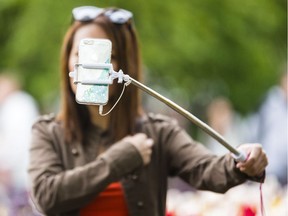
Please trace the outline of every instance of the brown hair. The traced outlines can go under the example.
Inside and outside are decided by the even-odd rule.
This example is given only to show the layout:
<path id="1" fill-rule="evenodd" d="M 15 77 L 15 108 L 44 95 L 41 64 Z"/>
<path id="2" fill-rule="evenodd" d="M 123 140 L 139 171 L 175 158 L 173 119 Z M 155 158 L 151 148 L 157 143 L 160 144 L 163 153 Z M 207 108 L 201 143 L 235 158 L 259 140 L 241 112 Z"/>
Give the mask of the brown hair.
<path id="1" fill-rule="evenodd" d="M 68 30 L 64 38 L 61 56 L 61 84 L 62 101 L 58 120 L 62 120 L 65 131 L 65 140 L 68 142 L 75 139 L 83 143 L 85 129 L 91 125 L 89 114 L 87 107 L 84 105 L 77 104 L 75 100 L 75 95 L 72 90 L 70 85 L 69 70 L 69 56 L 72 48 L 75 32 L 80 28 L 85 25 L 93 23 L 102 27 L 112 42 L 113 49 L 116 59 L 119 68 L 113 68 L 117 71 L 121 68 L 124 72 L 137 80 L 141 80 L 141 70 L 140 55 L 137 38 L 136 31 L 131 20 L 124 24 L 114 24 L 105 15 L 99 15 L 96 19 L 89 22 L 81 22 L 75 21 Z M 142 110 L 140 100 L 139 90 L 134 86 L 130 85 L 125 91 L 124 95 L 111 113 L 108 129 L 113 142 L 135 132 L 135 126 L 136 120 L 141 114 Z M 109 103 L 114 104 L 119 96 L 117 94 L 115 97 L 109 98 Z M 115 85 L 116 91 L 120 93 L 122 89 L 122 85 L 118 84 L 112 84 Z"/>

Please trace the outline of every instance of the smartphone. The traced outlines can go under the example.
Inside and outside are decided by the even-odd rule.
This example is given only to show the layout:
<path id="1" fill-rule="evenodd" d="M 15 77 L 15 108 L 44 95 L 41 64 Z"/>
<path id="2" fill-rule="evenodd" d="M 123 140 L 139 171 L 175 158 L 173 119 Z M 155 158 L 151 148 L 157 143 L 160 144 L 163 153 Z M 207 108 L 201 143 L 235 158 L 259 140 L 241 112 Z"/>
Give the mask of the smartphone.
<path id="1" fill-rule="evenodd" d="M 110 40 L 106 39 L 85 38 L 80 41 L 79 48 L 79 55 L 78 53 L 79 59 L 79 64 L 108 63 L 112 62 L 111 61 L 112 44 Z M 109 95 L 109 84 L 89 84 L 77 83 L 76 94 L 76 99 L 77 103 L 83 104 L 94 105 L 103 105 L 107 104 Z M 96 79 L 100 81 L 103 80 L 108 80 L 109 76 L 109 69 L 90 69 L 79 67 L 78 70 L 78 75 L 81 80 L 94 80 Z"/>

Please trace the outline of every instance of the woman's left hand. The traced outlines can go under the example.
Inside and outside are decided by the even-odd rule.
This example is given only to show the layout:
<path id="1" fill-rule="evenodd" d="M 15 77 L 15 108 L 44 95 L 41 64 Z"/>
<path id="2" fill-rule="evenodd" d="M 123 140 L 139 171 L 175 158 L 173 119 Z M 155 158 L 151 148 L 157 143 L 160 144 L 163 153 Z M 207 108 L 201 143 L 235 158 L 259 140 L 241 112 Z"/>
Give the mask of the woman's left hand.
<path id="1" fill-rule="evenodd" d="M 243 144 L 238 147 L 238 150 L 243 151 L 247 156 L 247 158 L 245 162 L 237 162 L 236 167 L 240 169 L 240 171 L 252 177 L 260 176 L 263 175 L 265 168 L 268 164 L 268 159 L 261 145 L 257 143 L 254 143 L 250 144 Z"/>

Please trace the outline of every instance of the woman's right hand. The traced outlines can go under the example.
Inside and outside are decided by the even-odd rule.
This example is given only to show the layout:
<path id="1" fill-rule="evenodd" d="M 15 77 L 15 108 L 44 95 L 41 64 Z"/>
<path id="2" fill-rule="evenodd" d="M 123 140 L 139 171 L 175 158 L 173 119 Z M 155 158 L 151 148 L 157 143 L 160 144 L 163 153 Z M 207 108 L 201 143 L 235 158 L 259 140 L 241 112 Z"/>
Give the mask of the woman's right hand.
<path id="1" fill-rule="evenodd" d="M 143 160 L 144 165 L 147 165 L 150 161 L 151 160 L 152 148 L 154 144 L 154 141 L 150 138 L 148 138 L 146 134 L 142 133 L 139 133 L 132 136 L 127 136 L 122 140 L 130 143 L 134 145 L 139 152 Z"/>

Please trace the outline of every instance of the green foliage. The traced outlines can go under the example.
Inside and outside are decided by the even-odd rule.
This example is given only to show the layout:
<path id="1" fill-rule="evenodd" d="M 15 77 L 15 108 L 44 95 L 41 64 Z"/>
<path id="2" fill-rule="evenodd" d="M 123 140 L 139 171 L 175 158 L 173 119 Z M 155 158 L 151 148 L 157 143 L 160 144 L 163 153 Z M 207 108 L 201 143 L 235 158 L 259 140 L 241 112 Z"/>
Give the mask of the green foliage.
<path id="1" fill-rule="evenodd" d="M 205 0 L 198 1 L 190 0 L 175 1 L 169 0 L 124 1 L 116 0 L 105 1 L 77 0 L 63 0 L 59 1 L 43 0 L 0 0 L 0 37 L 1 43 L 0 58 L 0 69 L 8 68 L 14 70 L 23 77 L 25 89 L 35 96 L 44 110 L 49 108 L 45 107 L 51 103 L 52 98 L 59 98 L 59 53 L 64 33 L 71 20 L 71 12 L 72 8 L 80 5 L 115 6 L 126 8 L 134 13 L 135 23 L 138 28 L 144 61 L 150 85 L 158 89 L 160 84 L 165 96 L 165 89 L 169 90 L 172 97 L 176 101 L 184 100 L 185 104 L 207 104 L 215 95 L 224 95 L 230 98 L 235 108 L 243 113 L 247 113 L 256 107 L 263 95 L 269 87 L 277 82 L 278 72 L 286 61 L 286 49 L 287 45 L 286 36 L 286 2 L 281 0 L 276 1 L 244 0 L 240 2 L 235 0 L 223 0 L 219 1 Z"/>

